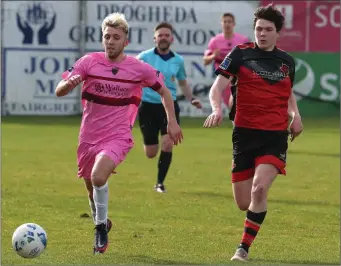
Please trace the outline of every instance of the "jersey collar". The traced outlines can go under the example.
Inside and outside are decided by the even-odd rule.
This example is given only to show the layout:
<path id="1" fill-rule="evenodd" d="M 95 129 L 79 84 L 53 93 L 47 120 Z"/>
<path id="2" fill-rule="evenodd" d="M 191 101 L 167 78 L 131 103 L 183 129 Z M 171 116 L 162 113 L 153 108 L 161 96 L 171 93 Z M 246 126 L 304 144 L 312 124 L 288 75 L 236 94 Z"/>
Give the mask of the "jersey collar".
<path id="1" fill-rule="evenodd" d="M 160 56 L 159 51 L 158 53 L 156 46 L 154 49 L 154 53 Z M 170 57 L 174 57 L 175 55 L 170 49 L 169 55 L 170 53 Z"/>
<path id="2" fill-rule="evenodd" d="M 264 52 L 271 53 L 276 52 L 278 49 L 276 45 L 272 51 L 265 51 L 259 48 L 259 47 L 256 42 L 254 42 L 256 49 L 257 49 Z"/>

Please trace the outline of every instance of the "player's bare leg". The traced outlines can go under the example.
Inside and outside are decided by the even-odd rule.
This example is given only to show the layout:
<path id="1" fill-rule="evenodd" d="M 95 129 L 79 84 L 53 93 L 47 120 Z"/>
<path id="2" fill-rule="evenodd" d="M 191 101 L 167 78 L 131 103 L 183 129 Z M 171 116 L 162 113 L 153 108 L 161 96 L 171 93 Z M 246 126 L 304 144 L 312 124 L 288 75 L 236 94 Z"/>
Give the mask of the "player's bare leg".
<path id="1" fill-rule="evenodd" d="M 256 168 L 251 191 L 251 202 L 246 214 L 246 218 L 244 224 L 244 232 L 239 246 L 235 254 L 230 260 L 246 261 L 248 258 L 248 254 L 249 248 L 254 240 L 265 218 L 267 211 L 267 200 L 268 192 L 270 188 L 272 183 L 276 177 L 278 173 L 278 171 L 276 167 L 270 164 L 259 164 Z"/>
<path id="2" fill-rule="evenodd" d="M 107 183 L 109 177 L 116 167 L 115 163 L 108 157 L 104 155 L 100 156 L 97 156 L 95 163 L 92 170 L 91 176 L 91 180 L 93 187 L 93 195 L 94 203 L 96 208 L 95 225 L 96 223 L 95 231 L 96 229 L 95 235 L 94 252 L 95 254 L 100 253 L 104 253 L 108 246 L 108 230 L 107 225 L 108 203 L 108 181 Z"/>
<path id="3" fill-rule="evenodd" d="M 84 178 L 85 185 L 88 193 L 89 204 L 91 211 L 92 217 L 95 224 L 96 210 L 96 209 L 93 198 L 93 188 L 92 184 L 91 179 L 86 179 Z"/>
<path id="4" fill-rule="evenodd" d="M 157 183 L 154 188 L 158 192 L 162 193 L 166 192 L 166 190 L 164 184 L 163 184 L 169 168 L 172 159 L 172 155 L 173 143 L 168 134 L 166 134 L 161 136 L 161 151 L 158 163 L 158 168 Z M 156 157 L 157 154 L 159 149 L 159 144 L 154 144 L 156 145 L 144 145 L 144 147 L 145 153 L 148 158 L 152 158 Z"/>
<path id="5" fill-rule="evenodd" d="M 153 145 L 144 145 L 144 150 L 147 157 L 151 159 L 152 158 L 156 157 L 157 154 L 159 149 L 159 145 L 157 144 Z"/>
<path id="6" fill-rule="evenodd" d="M 240 210 L 244 211 L 248 210 L 249 207 L 251 202 L 251 191 L 253 182 L 253 178 L 251 178 L 246 180 L 232 183 L 233 193 L 235 202 Z"/>
<path id="7" fill-rule="evenodd" d="M 90 179 L 85 179 L 84 177 L 83 181 L 84 180 L 88 194 L 89 204 L 91 211 L 92 216 L 94 224 L 96 224 L 96 208 L 93 197 L 93 187 L 92 183 Z M 111 230 L 112 224 L 111 220 L 109 219 L 107 219 L 107 228 L 108 232 Z"/>
<path id="8" fill-rule="evenodd" d="M 144 150 L 147 157 L 151 159 L 155 157 L 156 157 L 157 154 L 159 149 L 159 145 L 157 144 L 153 145 L 144 145 Z M 158 182 L 157 183 L 154 187 L 154 189 L 158 192 L 164 192 L 160 190 L 163 188 L 162 187 Z"/>

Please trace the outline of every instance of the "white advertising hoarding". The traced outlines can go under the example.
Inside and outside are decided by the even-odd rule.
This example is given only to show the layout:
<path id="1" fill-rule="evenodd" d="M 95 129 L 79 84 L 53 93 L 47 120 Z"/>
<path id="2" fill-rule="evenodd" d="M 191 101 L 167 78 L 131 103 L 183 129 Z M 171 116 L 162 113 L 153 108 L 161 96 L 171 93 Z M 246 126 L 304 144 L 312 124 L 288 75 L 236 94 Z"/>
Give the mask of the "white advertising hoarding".
<path id="1" fill-rule="evenodd" d="M 68 33 L 70 26 L 78 24 L 77 12 L 78 8 L 78 1 L 65 1 L 61 2 L 51 1 L 4 1 L 4 7 L 3 46 L 2 55 L 3 71 L 2 88 L 5 101 L 3 108 L 3 114 L 16 115 L 68 115 L 79 114 L 79 98 L 75 92 L 63 98 L 57 98 L 54 94 L 54 89 L 61 78 L 61 73 L 73 65 L 79 54 L 77 49 L 78 44 L 70 40 Z"/>
<path id="2" fill-rule="evenodd" d="M 6 50 L 5 65 L 6 63 L 5 76 L 5 88 L 9 88 L 6 91 L 6 102 L 4 108 L 8 114 L 25 115 L 38 115 L 42 114 L 49 115 L 68 115 L 80 113 L 79 104 L 79 94 L 77 90 L 74 90 L 69 94 L 60 99 L 56 97 L 54 91 L 61 78 L 60 73 L 72 66 L 76 59 L 76 52 L 64 52 L 36 51 L 32 51 L 28 52 L 24 50 Z"/>
<path id="3" fill-rule="evenodd" d="M 188 81 L 197 97 L 203 101 L 206 107 L 204 112 L 197 112 L 184 101 L 180 101 L 182 115 L 197 116 L 205 115 L 210 112 L 207 96 L 209 88 L 214 79 L 213 65 L 205 67 L 202 60 L 203 54 L 211 37 L 220 32 L 220 18 L 223 12 L 231 12 L 236 16 L 236 31 L 252 39 L 252 26 L 253 14 L 258 2 L 230 1 L 133 1 L 85 1 L 86 12 L 84 26 L 79 21 L 79 15 L 80 5 L 79 1 L 5 1 L 4 5 L 3 62 L 4 69 L 2 82 L 6 105 L 5 106 L 7 114 L 16 115 L 68 115 L 80 113 L 79 98 L 76 91 L 65 98 L 58 98 L 54 96 L 53 89 L 61 77 L 61 73 L 72 65 L 79 55 L 79 48 L 83 47 L 85 52 L 89 52 L 101 50 L 101 24 L 105 16 L 113 12 L 121 12 L 125 14 L 130 26 L 129 44 L 126 50 L 127 54 L 135 55 L 154 46 L 153 39 L 153 29 L 159 23 L 165 21 L 170 22 L 174 28 L 174 41 L 172 49 L 182 55 L 185 60 Z M 80 42 L 83 35 L 84 42 Z M 183 94 L 179 90 L 178 95 Z"/>

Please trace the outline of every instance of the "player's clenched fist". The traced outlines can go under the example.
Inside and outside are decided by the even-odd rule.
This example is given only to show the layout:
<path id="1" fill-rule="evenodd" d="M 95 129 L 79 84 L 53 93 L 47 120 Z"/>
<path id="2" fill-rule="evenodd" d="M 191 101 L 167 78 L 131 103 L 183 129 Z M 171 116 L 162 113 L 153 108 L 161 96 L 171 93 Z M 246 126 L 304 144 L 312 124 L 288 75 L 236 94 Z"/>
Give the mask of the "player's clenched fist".
<path id="1" fill-rule="evenodd" d="M 192 105 L 199 109 L 203 108 L 202 107 L 202 104 L 200 100 L 196 99 L 192 99 L 191 102 Z"/>
<path id="2" fill-rule="evenodd" d="M 73 89 L 82 82 L 82 78 L 81 75 L 75 75 L 67 79 L 65 79 L 61 80 L 58 84 L 55 90 L 56 95 L 57 97 L 61 97 L 66 95 Z"/>
<path id="3" fill-rule="evenodd" d="M 70 90 L 71 90 L 81 83 L 82 82 L 82 78 L 81 75 L 75 75 L 73 76 L 69 79 L 67 80 L 66 85 Z"/>

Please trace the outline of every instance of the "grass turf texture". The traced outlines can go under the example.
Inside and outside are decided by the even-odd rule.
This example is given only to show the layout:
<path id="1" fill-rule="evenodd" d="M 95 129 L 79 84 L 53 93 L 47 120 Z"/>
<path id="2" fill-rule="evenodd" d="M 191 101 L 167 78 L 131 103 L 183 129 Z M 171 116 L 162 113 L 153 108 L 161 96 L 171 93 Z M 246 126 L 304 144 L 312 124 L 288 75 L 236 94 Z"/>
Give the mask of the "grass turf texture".
<path id="1" fill-rule="evenodd" d="M 80 117 L 4 117 L 2 121 L 2 264 L 199 264 L 228 264 L 241 238 L 245 213 L 238 210 L 233 201 L 230 179 L 231 155 L 231 124 L 225 119 L 223 127 L 218 129 L 202 129 L 203 119 L 182 119 L 182 126 L 185 138 L 183 144 L 175 148 L 172 165 L 166 180 L 167 194 L 160 194 L 153 191 L 156 178 L 157 158 L 150 160 L 144 156 L 141 136 L 136 122 L 134 130 L 135 146 L 124 163 L 117 168 L 118 174 L 110 177 L 109 216 L 113 222 L 113 228 L 109 235 L 110 241 L 108 252 L 101 256 L 92 256 L 93 226 L 91 218 L 80 218 L 83 213 L 90 213 L 86 191 L 82 180 L 77 178 L 76 151 Z M 309 119 L 304 120 L 305 131 L 296 141 L 289 144 L 287 177 L 279 176 L 272 186 L 269 196 L 268 215 L 250 251 L 251 262 L 259 264 L 340 264 L 340 127 L 339 118 Z M 24 259 L 15 254 L 11 246 L 11 237 L 16 227 L 25 222 L 39 223 L 48 233 L 48 247 L 40 257 L 35 259 Z"/>

